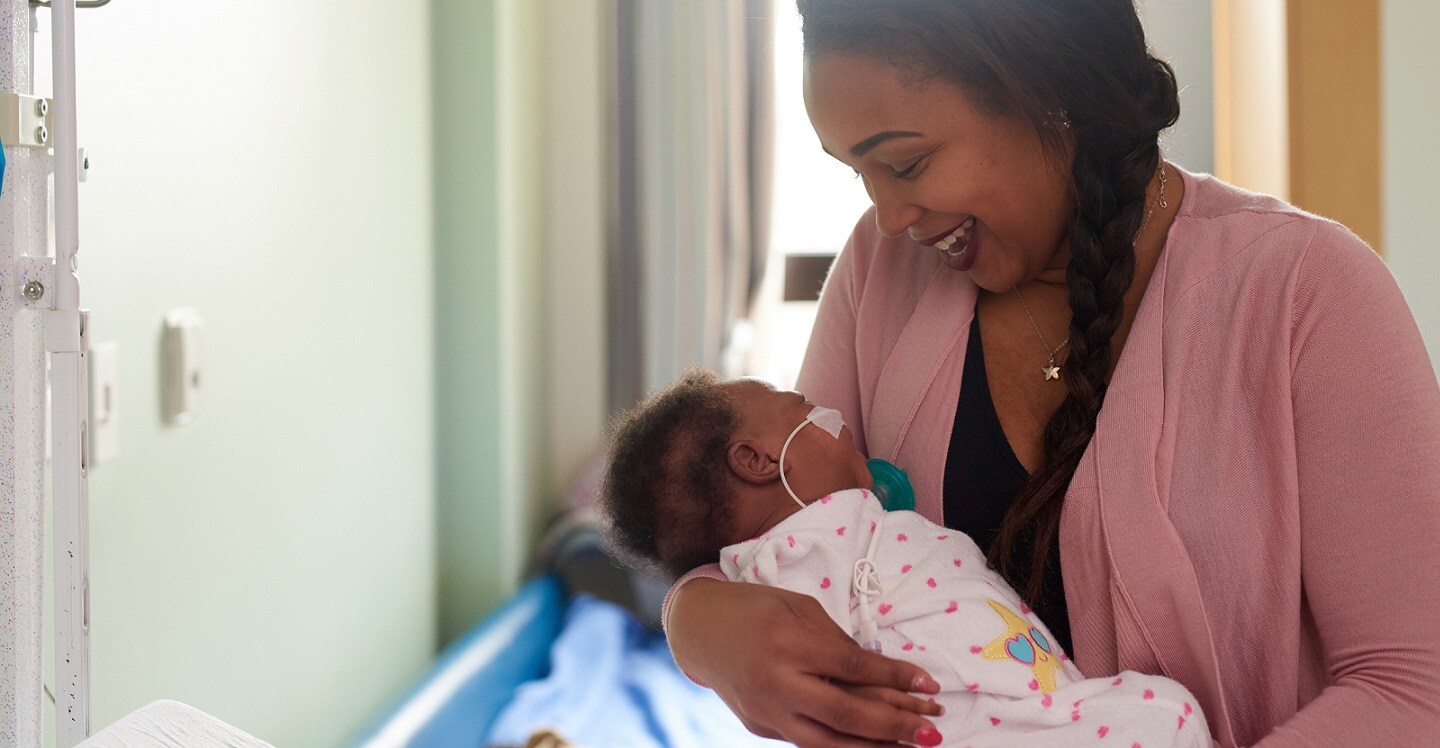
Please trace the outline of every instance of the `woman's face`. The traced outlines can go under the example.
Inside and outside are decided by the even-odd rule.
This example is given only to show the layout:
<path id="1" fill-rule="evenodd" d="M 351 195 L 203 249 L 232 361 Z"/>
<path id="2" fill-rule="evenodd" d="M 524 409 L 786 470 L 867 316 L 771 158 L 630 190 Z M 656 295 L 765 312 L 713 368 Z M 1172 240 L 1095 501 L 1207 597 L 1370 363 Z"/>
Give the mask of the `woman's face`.
<path id="1" fill-rule="evenodd" d="M 875 206 L 878 231 L 887 236 L 906 235 L 923 244 L 947 249 L 941 256 L 953 267 L 970 272 L 978 286 L 999 294 L 1033 278 L 1062 283 L 1069 254 L 1064 239 L 1071 215 L 1067 185 L 1068 159 L 1049 158 L 1029 120 L 991 115 L 960 88 L 942 80 L 921 81 L 895 67 L 867 58 L 831 54 L 806 61 L 804 92 L 809 117 L 825 151 L 858 172 Z"/>

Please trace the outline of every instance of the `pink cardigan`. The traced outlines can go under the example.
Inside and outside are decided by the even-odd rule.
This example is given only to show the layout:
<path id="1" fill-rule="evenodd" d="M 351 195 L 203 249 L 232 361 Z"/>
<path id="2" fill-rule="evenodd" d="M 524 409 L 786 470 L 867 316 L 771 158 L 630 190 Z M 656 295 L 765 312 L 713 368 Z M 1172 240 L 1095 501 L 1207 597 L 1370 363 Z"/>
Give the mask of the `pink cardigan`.
<path id="1" fill-rule="evenodd" d="M 1129 670 L 1174 677 L 1197 694 L 1220 744 L 1279 746 L 1440 745 L 1440 390 L 1413 318 L 1384 263 L 1348 230 L 1269 197 L 1244 192 L 1207 176 L 1183 173 L 1185 196 L 1118 363 L 1089 449 L 1066 497 L 1061 526 L 1061 556 L 1077 666 L 1090 678 Z M 868 454 L 890 460 L 909 471 L 922 515 L 941 521 L 943 476 L 977 290 L 966 274 L 941 266 L 931 249 L 879 235 L 869 214 L 860 222 L 828 279 L 798 388 L 812 400 L 841 410 Z"/>

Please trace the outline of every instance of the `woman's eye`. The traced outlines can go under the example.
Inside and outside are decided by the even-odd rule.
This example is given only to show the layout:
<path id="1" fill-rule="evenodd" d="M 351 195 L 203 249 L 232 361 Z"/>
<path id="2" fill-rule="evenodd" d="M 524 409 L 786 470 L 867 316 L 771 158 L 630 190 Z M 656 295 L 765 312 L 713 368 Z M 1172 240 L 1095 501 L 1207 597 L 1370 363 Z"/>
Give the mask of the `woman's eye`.
<path id="1" fill-rule="evenodd" d="M 906 179 L 911 177 L 916 171 L 923 161 L 923 159 L 919 159 L 903 170 L 896 170 L 892 169 L 892 177 L 899 179 Z"/>

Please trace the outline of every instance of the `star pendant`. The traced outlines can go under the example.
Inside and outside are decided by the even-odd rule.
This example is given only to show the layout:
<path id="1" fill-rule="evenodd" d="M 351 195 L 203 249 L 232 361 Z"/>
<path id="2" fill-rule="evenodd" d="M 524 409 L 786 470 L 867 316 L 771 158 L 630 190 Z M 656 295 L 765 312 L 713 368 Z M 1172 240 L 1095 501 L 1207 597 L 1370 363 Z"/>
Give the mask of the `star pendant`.
<path id="1" fill-rule="evenodd" d="M 1044 379 L 1047 381 L 1057 379 L 1060 377 L 1060 367 L 1052 365 L 1047 367 L 1042 367 L 1042 371 L 1044 374 Z"/>

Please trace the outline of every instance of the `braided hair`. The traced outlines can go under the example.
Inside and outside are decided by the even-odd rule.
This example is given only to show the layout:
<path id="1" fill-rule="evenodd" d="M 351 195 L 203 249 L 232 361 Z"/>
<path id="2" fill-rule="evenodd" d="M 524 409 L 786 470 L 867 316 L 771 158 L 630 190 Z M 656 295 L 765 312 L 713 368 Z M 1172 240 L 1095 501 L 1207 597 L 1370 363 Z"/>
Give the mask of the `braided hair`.
<path id="1" fill-rule="evenodd" d="M 1067 169 L 1073 212 L 1067 233 L 1072 257 L 1067 269 L 1070 321 L 1070 352 L 1062 375 L 1069 394 L 1044 427 L 1044 463 L 1023 486 L 988 553 L 990 563 L 1032 603 L 1040 599 L 1044 574 L 1058 530 L 1063 499 L 1094 430 L 1105 396 L 1114 336 L 1124 317 L 1124 299 L 1135 274 L 1134 242 L 1144 219 L 1147 187 L 1159 164 L 1158 134 L 1173 125 L 1179 117 L 1178 90 L 1172 67 L 1149 52 L 1133 0 L 798 0 L 807 58 L 814 60 L 828 54 L 868 57 L 894 66 L 922 80 L 940 79 L 958 86 L 990 113 L 1030 122 L 1053 160 L 1074 153 Z M 1014 568 L 1015 550 L 1029 546 L 1032 555 L 1023 570 Z"/>
<path id="2" fill-rule="evenodd" d="M 600 495 L 600 507 L 606 521 L 606 544 L 629 565 L 658 576 L 675 578 L 692 569 L 717 560 L 732 516 L 733 489 L 728 464 L 728 446 L 740 422 L 739 414 L 716 374 L 694 367 L 675 382 L 643 404 L 617 417 L 610 442 L 608 466 Z"/>

